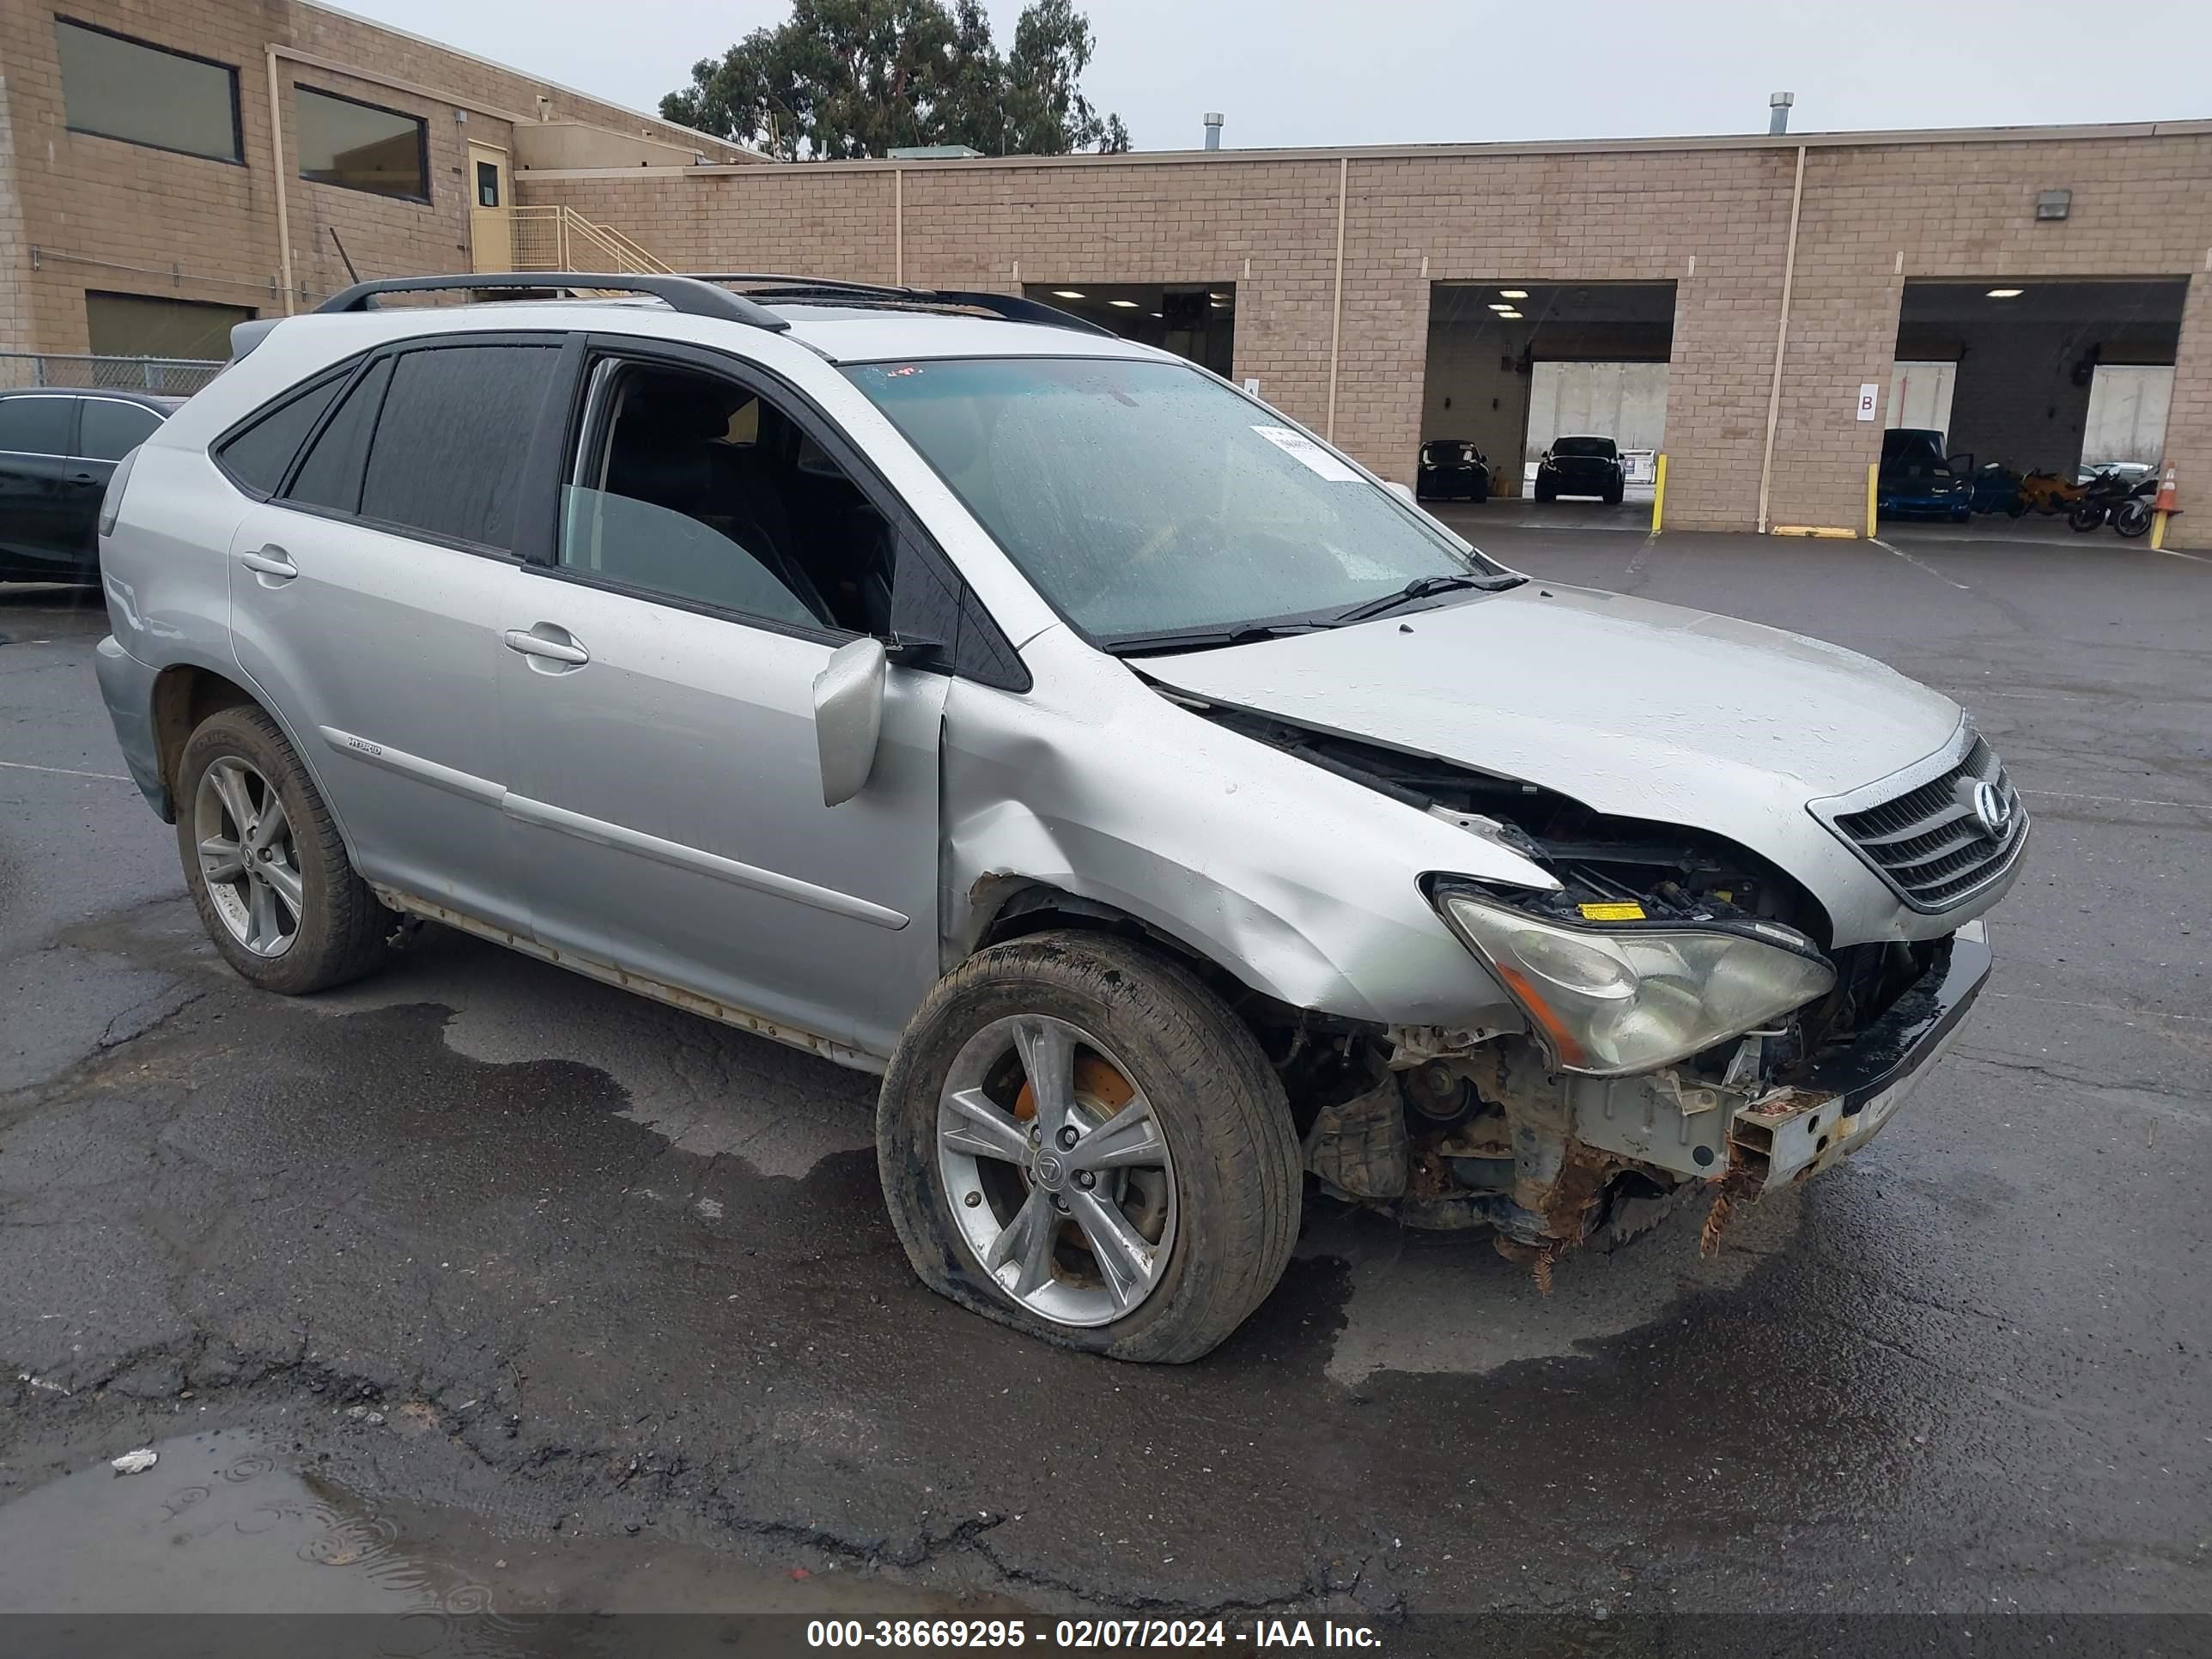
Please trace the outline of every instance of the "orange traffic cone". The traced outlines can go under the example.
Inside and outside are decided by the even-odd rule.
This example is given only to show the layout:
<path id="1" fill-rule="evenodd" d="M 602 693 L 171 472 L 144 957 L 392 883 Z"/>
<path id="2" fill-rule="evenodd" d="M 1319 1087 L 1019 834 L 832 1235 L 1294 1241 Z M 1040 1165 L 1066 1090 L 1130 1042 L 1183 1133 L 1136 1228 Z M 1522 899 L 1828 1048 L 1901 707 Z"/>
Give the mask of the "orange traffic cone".
<path id="1" fill-rule="evenodd" d="M 2154 501 L 2154 511 L 2169 513 L 2178 510 L 2177 499 L 2176 468 L 2169 462 L 2164 468 L 2160 485 Z"/>

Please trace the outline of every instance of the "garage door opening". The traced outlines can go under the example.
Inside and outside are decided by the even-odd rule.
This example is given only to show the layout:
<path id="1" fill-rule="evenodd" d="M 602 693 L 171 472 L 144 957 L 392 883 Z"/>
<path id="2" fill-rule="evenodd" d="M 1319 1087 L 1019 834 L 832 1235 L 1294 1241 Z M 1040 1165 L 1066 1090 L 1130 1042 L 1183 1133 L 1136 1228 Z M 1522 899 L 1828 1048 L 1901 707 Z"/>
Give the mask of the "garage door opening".
<path id="1" fill-rule="evenodd" d="M 2187 278 L 2034 281 L 1995 277 L 1970 281 L 1915 281 L 1905 285 L 1886 426 L 1938 433 L 1954 468 L 1975 477 L 1972 506 L 1980 514 L 2008 514 L 2023 500 L 2059 516 L 2074 486 L 2105 467 L 2148 473 L 2161 459 Z"/>
<path id="2" fill-rule="evenodd" d="M 1162 284 L 1120 284 L 1074 282 L 1025 284 L 1026 296 L 1073 313 L 1129 339 L 1170 350 L 1228 378 L 1234 361 L 1235 283 L 1224 282 Z"/>
<path id="3" fill-rule="evenodd" d="M 1432 286 L 1421 434 L 1431 498 L 1466 494 L 1464 448 L 1472 447 L 1486 463 L 1490 496 L 1522 497 L 1539 495 L 1539 463 L 1559 439 L 1608 439 L 1624 460 L 1626 501 L 1650 501 L 1656 453 L 1662 447 L 1675 302 L 1674 283 L 1568 283 L 1502 281 L 1492 283 L 1437 283 Z M 1547 475 L 1542 494 L 1603 499 L 1601 488 L 1590 480 Z M 1459 461 L 1448 474 L 1440 463 Z"/>

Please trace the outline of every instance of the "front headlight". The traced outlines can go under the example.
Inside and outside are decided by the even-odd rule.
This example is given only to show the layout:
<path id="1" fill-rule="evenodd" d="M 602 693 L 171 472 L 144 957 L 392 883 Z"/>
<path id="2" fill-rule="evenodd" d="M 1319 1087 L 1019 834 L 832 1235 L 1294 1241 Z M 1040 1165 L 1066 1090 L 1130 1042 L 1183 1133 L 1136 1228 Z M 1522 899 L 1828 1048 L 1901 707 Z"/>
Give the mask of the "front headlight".
<path id="1" fill-rule="evenodd" d="M 1547 921 L 1462 890 L 1445 889 L 1436 896 L 1454 930 L 1497 975 L 1565 1070 L 1594 1075 L 1619 1075 L 1646 1071 L 1695 1054 L 1801 1006 L 1833 988 L 1835 970 L 1802 935 L 1772 923 L 1747 922 L 1741 932 L 1653 925 L 1620 931 L 1586 929 Z"/>

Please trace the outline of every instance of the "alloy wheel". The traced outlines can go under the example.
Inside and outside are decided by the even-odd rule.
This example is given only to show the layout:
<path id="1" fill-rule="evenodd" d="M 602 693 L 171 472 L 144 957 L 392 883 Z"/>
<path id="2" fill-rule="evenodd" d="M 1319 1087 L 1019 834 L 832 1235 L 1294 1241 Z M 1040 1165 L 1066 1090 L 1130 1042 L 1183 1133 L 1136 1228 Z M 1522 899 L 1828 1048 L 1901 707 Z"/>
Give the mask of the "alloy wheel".
<path id="1" fill-rule="evenodd" d="M 289 817 L 275 786 L 248 761 L 226 755 L 208 766 L 196 791 L 193 825 L 200 874 L 216 913 L 234 939 L 258 956 L 283 956 L 297 937 L 304 907 L 304 889 Z"/>
<path id="2" fill-rule="evenodd" d="M 937 1123 L 938 1164 L 951 1213 L 984 1270 L 1016 1301 L 1041 1318 L 1073 1328 L 1108 1325 L 1131 1314 L 1159 1284 L 1176 1244 L 1177 1194 L 1174 1162 L 1152 1108 L 1128 1069 L 1097 1037 L 1070 1022 L 1040 1014 L 1000 1018 L 978 1030 L 957 1054 L 940 1092 Z"/>

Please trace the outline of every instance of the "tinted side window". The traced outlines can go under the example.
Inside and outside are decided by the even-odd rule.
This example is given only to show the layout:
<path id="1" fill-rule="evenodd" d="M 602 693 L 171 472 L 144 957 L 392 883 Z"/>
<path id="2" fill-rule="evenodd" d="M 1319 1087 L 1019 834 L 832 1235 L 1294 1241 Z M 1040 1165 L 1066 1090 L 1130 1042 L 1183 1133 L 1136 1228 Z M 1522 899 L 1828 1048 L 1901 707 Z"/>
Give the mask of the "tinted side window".
<path id="1" fill-rule="evenodd" d="M 119 460 L 158 428 L 163 417 L 148 407 L 116 399 L 94 398 L 83 400 L 76 454 L 86 459 Z"/>
<path id="2" fill-rule="evenodd" d="M 226 442 L 216 453 L 218 460 L 237 483 L 264 498 L 276 492 L 300 447 L 347 379 L 342 374 L 283 402 Z"/>
<path id="3" fill-rule="evenodd" d="M 0 451 L 59 456 L 69 453 L 70 418 L 76 400 L 64 396 L 36 396 L 0 399 Z"/>
<path id="4" fill-rule="evenodd" d="M 285 499 L 295 503 L 320 507 L 352 514 L 360 509 L 365 463 L 369 443 L 392 371 L 392 359 L 380 360 L 361 378 L 317 439 L 295 474 Z"/>
<path id="5" fill-rule="evenodd" d="M 560 352 L 552 345 L 502 345 L 437 347 L 398 356 L 370 451 L 360 507 L 362 517 L 503 550 L 512 548 L 518 492 L 541 405 L 555 376 Z"/>

